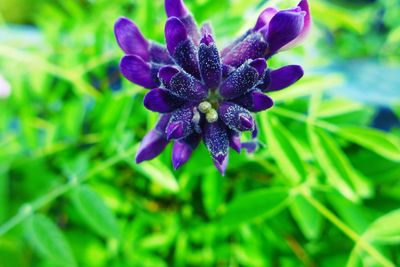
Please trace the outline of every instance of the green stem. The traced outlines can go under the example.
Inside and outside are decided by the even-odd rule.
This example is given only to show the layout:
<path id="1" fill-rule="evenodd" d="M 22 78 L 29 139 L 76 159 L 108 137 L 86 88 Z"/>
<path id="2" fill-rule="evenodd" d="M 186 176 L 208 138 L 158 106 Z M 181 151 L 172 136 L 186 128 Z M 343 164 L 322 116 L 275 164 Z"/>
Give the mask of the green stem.
<path id="1" fill-rule="evenodd" d="M 332 223 L 347 236 L 354 241 L 357 245 L 368 253 L 378 262 L 384 267 L 396 267 L 393 263 L 384 257 L 380 252 L 364 239 L 361 237 L 344 223 L 333 213 L 327 208 L 317 200 L 311 196 L 308 192 L 304 190 L 300 190 L 300 192 L 305 199 L 322 215 Z"/>
<path id="2" fill-rule="evenodd" d="M 29 204 L 29 203 L 22 206 L 17 214 L 0 226 L 0 236 L 2 236 L 15 227 L 21 223 L 26 219 L 33 213 L 39 210 L 56 199 L 60 197 L 68 192 L 77 185 L 86 181 L 100 173 L 110 167 L 123 160 L 132 156 L 136 151 L 137 147 L 136 146 L 123 153 L 119 154 L 107 160 L 101 164 L 90 170 L 88 172 L 85 176 L 80 179 L 73 179 L 68 183 L 60 186 L 51 191 L 45 195 L 41 197 Z"/>

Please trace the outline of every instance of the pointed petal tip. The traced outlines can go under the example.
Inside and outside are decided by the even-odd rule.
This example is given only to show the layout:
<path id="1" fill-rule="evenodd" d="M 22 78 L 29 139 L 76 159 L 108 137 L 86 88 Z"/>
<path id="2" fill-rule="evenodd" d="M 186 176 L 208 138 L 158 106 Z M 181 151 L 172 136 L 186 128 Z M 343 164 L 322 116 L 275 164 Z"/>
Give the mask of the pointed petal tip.
<path id="1" fill-rule="evenodd" d="M 228 157 L 225 157 L 225 158 L 221 163 L 218 161 L 214 159 L 213 158 L 213 162 L 215 166 L 222 176 L 225 176 L 226 172 L 226 170 L 228 163 Z"/>
<path id="2" fill-rule="evenodd" d="M 165 0 L 165 10 L 168 18 L 174 16 L 180 18 L 184 17 L 189 14 L 189 12 L 183 1 L 184 0 Z"/>
<path id="3" fill-rule="evenodd" d="M 190 145 L 184 142 L 180 141 L 175 141 L 174 144 L 172 154 L 172 163 L 174 170 L 178 169 L 186 163 L 189 159 L 193 151 Z"/>

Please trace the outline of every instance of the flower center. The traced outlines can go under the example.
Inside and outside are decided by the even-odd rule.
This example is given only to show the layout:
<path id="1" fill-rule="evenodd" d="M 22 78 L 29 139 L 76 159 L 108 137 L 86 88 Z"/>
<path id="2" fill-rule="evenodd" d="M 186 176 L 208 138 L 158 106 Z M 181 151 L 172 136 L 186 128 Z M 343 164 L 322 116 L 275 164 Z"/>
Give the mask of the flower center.
<path id="1" fill-rule="evenodd" d="M 217 111 L 219 104 L 220 99 L 221 99 L 217 91 L 218 90 L 210 90 L 210 93 L 207 99 L 199 104 L 198 109 L 200 112 L 205 114 L 206 115 L 206 119 L 208 123 L 213 123 L 217 121 L 218 119 L 218 115 Z"/>

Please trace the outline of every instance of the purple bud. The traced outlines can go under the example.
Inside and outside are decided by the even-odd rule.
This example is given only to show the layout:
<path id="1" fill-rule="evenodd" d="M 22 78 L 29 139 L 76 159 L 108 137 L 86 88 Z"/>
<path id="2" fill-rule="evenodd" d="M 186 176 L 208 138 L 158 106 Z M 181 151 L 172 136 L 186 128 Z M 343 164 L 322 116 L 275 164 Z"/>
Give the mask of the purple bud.
<path id="1" fill-rule="evenodd" d="M 230 129 L 238 131 L 246 131 L 253 130 L 255 122 L 250 112 L 244 108 L 234 103 L 230 102 L 223 102 L 219 107 L 218 112 L 220 117 L 223 121 Z"/>
<path id="2" fill-rule="evenodd" d="M 154 130 L 151 130 L 143 139 L 137 152 L 136 159 L 136 163 L 138 163 L 155 158 L 157 156 L 163 151 L 168 143 L 168 142 L 164 137 L 163 135 Z"/>
<path id="3" fill-rule="evenodd" d="M 174 143 L 172 154 L 172 161 L 174 169 L 176 170 L 188 161 L 191 155 L 193 150 L 192 150 L 191 146 L 183 142 L 177 140 Z"/>
<path id="4" fill-rule="evenodd" d="M 179 18 L 184 17 L 189 13 L 184 3 L 183 4 L 183 0 L 165 0 L 165 8 L 167 16 L 168 17 L 177 17 Z"/>
<path id="5" fill-rule="evenodd" d="M 188 39 L 188 37 L 186 29 L 184 24 L 176 17 L 170 17 L 167 21 L 165 27 L 165 37 L 167 45 L 168 50 L 171 55 L 174 55 L 176 47 L 183 42 Z"/>
<path id="6" fill-rule="evenodd" d="M 136 25 L 130 20 L 126 18 L 122 17 L 117 20 L 114 27 L 114 32 L 118 43 L 121 48 L 126 54 L 135 55 L 139 56 L 145 61 L 149 61 L 149 43 L 144 37 Z"/>
<path id="7" fill-rule="evenodd" d="M 167 126 L 166 130 L 167 140 L 176 139 L 182 138 L 184 133 L 183 124 L 182 122 L 172 122 Z"/>

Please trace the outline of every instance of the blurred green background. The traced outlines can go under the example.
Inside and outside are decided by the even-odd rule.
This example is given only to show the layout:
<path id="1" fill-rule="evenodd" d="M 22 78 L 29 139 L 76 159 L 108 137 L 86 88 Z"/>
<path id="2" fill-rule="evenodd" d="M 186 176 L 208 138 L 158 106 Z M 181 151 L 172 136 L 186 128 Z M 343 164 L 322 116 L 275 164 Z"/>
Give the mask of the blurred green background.
<path id="1" fill-rule="evenodd" d="M 310 1 L 314 23 L 311 35 L 301 47 L 278 55 L 268 62 L 274 68 L 289 64 L 301 64 L 305 69 L 305 77 L 289 89 L 270 95 L 277 101 L 274 108 L 257 116 L 262 147 L 253 155 L 231 153 L 227 176 L 221 177 L 213 166 L 204 145 L 199 147 L 189 162 L 181 170 L 173 172 L 170 161 L 171 147 L 155 160 L 138 165 L 134 163 L 135 152 L 142 137 L 155 123 L 157 115 L 144 109 L 142 101 L 145 90 L 122 79 L 117 68 L 121 53 L 113 37 L 113 23 L 120 16 L 130 17 L 139 25 L 145 36 L 163 43 L 165 17 L 162 0 L 0 0 L 0 73 L 11 85 L 11 96 L 0 100 L 0 267 L 109 266 L 125 267 L 192 266 L 284 266 L 334 266 L 400 266 L 400 0 Z M 285 8 L 295 5 L 296 0 L 186 0 L 198 22 L 209 20 L 213 23 L 218 46 L 222 47 L 254 23 L 259 13 L 265 6 L 274 5 Z"/>

